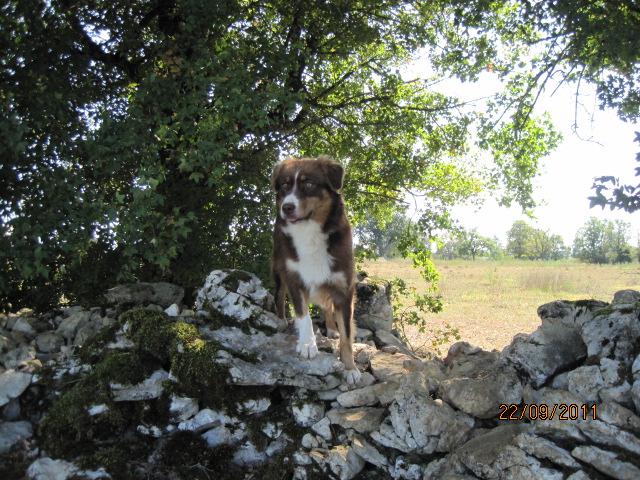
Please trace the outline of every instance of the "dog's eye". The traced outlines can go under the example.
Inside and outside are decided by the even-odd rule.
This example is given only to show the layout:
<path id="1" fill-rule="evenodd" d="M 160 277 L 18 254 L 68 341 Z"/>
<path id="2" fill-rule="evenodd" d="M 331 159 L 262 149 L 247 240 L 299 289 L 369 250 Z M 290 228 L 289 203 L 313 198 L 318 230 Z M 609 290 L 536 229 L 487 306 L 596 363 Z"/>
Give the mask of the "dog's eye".
<path id="1" fill-rule="evenodd" d="M 283 183 L 282 183 L 280 187 L 281 187 L 281 189 L 286 191 L 286 189 L 287 191 L 290 187 L 289 183 L 285 182 Z"/>
<path id="2" fill-rule="evenodd" d="M 314 183 L 310 181 L 306 181 L 308 182 L 305 182 L 304 186 L 308 189 L 310 189 L 314 187 Z"/>

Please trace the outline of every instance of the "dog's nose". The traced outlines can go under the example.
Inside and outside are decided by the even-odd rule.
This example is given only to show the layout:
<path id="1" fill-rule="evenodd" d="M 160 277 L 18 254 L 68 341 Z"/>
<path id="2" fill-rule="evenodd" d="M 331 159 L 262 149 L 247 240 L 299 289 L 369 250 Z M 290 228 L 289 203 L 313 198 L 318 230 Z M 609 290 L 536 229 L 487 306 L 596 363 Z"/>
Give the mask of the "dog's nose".
<path id="1" fill-rule="evenodd" d="M 290 215 L 294 213 L 295 209 L 295 205 L 292 203 L 286 203 L 282 205 L 282 210 L 285 215 Z"/>

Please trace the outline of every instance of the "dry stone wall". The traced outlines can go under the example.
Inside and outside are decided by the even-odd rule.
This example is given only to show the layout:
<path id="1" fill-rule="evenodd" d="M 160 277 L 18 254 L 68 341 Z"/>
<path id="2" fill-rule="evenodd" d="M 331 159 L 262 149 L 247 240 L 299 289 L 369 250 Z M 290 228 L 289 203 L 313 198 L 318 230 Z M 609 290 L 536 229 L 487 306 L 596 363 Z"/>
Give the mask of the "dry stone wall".
<path id="1" fill-rule="evenodd" d="M 302 361 L 295 353 L 295 331 L 273 313 L 273 299 L 254 274 L 237 271 L 215 271 L 209 275 L 192 311 L 180 306 L 181 289 L 167 284 L 122 286 L 107 295 L 112 307 L 88 309 L 75 307 L 44 315 L 26 311 L 0 316 L 0 477 L 37 479 L 98 478 L 292 478 L 457 480 L 470 479 L 640 479 L 640 292 L 619 291 L 612 301 L 554 302 L 539 307 L 540 327 L 530 335 L 519 334 L 505 350 L 488 352 L 462 341 L 452 346 L 445 358 L 419 359 L 393 335 L 387 284 L 366 279 L 358 284 L 356 363 L 363 372 L 360 384 L 347 389 L 337 351 L 338 341 L 326 338 L 317 328 L 318 357 Z"/>

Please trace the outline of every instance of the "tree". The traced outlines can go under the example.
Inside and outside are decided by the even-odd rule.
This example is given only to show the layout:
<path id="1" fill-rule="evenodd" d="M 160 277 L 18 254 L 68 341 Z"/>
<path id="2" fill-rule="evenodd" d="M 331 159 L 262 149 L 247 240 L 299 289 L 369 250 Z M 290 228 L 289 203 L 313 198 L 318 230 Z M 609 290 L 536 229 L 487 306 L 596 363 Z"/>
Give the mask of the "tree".
<path id="1" fill-rule="evenodd" d="M 507 253 L 511 255 L 515 258 L 537 260 L 556 260 L 568 257 L 568 254 L 561 236 L 552 234 L 548 231 L 534 228 L 527 224 L 526 221 L 520 220 L 514 222 L 511 228 L 507 234 Z"/>
<path id="2" fill-rule="evenodd" d="M 636 122 L 640 114 L 640 8 L 634 0 L 605 1 L 577 0 L 538 1 L 523 0 L 491 2 L 492 8 L 486 7 L 489 2 L 457 0 L 456 20 L 464 25 L 475 24 L 475 30 L 493 29 L 500 37 L 502 55 L 474 62 L 476 75 L 484 68 L 506 78 L 514 94 L 502 99 L 515 103 L 518 114 L 513 117 L 524 121 L 532 112 L 540 91 L 546 88 L 554 89 L 563 82 L 575 86 L 575 128 L 578 128 L 578 111 L 593 108 L 582 104 L 582 86 L 589 84 L 595 87 L 601 109 L 614 108 L 622 120 Z M 632 212 L 640 209 L 640 186 L 624 185 L 616 177 L 604 176 L 594 180 L 595 196 L 590 197 L 591 207 L 598 205 Z M 496 7 L 496 3 L 503 7 L 505 19 L 500 22 L 492 22 L 487 10 Z M 520 47 L 524 43 L 530 47 L 527 61 L 515 68 L 514 57 L 523 57 Z M 450 49 L 445 48 L 445 55 L 455 55 L 457 46 L 453 44 Z M 502 100 L 498 100 L 493 106 L 502 107 Z M 452 68 L 459 68 L 459 64 L 454 62 Z M 612 194 L 608 197 L 602 193 L 608 191 Z M 640 174 L 640 169 L 636 168 L 636 176 Z M 488 120 L 489 127 L 494 120 Z"/>
<path id="3" fill-rule="evenodd" d="M 506 252 L 510 255 L 517 259 L 522 259 L 529 258 L 532 253 L 530 248 L 531 240 L 533 235 L 534 229 L 523 220 L 516 220 L 507 234 L 507 241 Z"/>
<path id="4" fill-rule="evenodd" d="M 473 229 L 471 230 L 463 230 L 460 235 L 460 242 L 458 248 L 458 255 L 463 258 L 470 258 L 475 261 L 477 256 L 490 256 L 495 250 L 495 245 L 494 241 L 478 234 L 477 229 Z"/>
<path id="5" fill-rule="evenodd" d="M 619 178 L 611 176 L 597 177 L 592 187 L 596 192 L 595 196 L 589 198 L 591 201 L 591 207 L 600 206 L 604 209 L 608 204 L 611 210 L 618 209 L 623 209 L 630 213 L 634 212 L 640 209 L 640 185 L 635 186 L 627 185 L 621 185 Z M 612 196 L 608 198 L 601 192 L 605 191 L 609 191 L 608 182 L 614 187 L 611 191 Z M 635 142 L 640 142 L 640 132 L 636 132 Z M 636 167 L 635 172 L 635 176 L 640 176 L 640 167 Z M 636 156 L 636 161 L 640 163 L 640 152 Z"/>
<path id="6" fill-rule="evenodd" d="M 620 221 L 600 220 L 592 216 L 578 231 L 574 241 L 573 256 L 583 261 L 590 263 L 622 263 L 631 261 L 631 248 L 629 245 L 629 238 L 630 226 L 625 222 Z"/>
<path id="7" fill-rule="evenodd" d="M 430 82 L 403 77 L 401 67 L 418 51 L 425 52 L 438 75 L 454 75 L 467 81 L 502 57 L 501 69 L 518 60 L 515 32 L 522 32 L 509 4 L 477 2 L 477 16 L 463 16 L 460 2 L 286 0 L 209 2 L 193 0 L 101 1 L 12 0 L 4 3 L 0 20 L 1 95 L 0 236 L 0 301 L 3 307 L 44 306 L 61 298 L 88 303 L 100 301 L 99 293 L 116 282 L 161 279 L 180 283 L 191 293 L 213 267 L 242 267 L 268 278 L 272 201 L 267 182 L 274 162 L 284 154 L 316 155 L 329 152 L 345 164 L 348 178 L 343 191 L 355 224 L 370 215 L 383 222 L 402 208 L 407 193 L 427 195 L 431 201 L 414 227 L 406 230 L 398 248 L 423 265 L 426 279 L 436 279 L 425 234 L 450 223 L 448 209 L 496 182 L 504 186 L 502 201 L 533 208 L 531 178 L 537 173 L 537 162 L 560 140 L 547 119 L 522 114 L 521 106 L 533 102 L 531 92 L 516 91 L 508 82 L 504 96 L 485 113 L 432 90 Z M 493 154 L 495 162 L 487 182 L 468 154 L 473 133 L 479 132 L 478 147 Z M 502 41 L 509 42 L 509 55 L 498 55 Z"/>
<path id="8" fill-rule="evenodd" d="M 358 241 L 358 245 L 361 249 L 365 249 L 376 257 L 391 258 L 397 254 L 397 248 L 399 242 L 410 222 L 402 213 L 394 213 L 392 220 L 390 222 L 380 225 L 378 221 L 373 217 L 369 217 L 361 223 L 355 226 L 354 233 Z"/>

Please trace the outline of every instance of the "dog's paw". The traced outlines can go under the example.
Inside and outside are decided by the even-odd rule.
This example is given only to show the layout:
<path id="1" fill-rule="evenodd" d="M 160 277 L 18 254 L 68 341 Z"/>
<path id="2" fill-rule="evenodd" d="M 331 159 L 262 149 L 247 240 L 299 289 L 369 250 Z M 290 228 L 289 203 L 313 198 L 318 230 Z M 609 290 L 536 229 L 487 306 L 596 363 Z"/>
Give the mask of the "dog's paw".
<path id="1" fill-rule="evenodd" d="M 340 335 L 338 331 L 327 327 L 327 332 L 326 334 L 327 338 L 333 339 L 337 339 L 340 338 Z"/>
<path id="2" fill-rule="evenodd" d="M 296 349 L 296 352 L 304 359 L 313 359 L 318 353 L 318 349 L 317 345 L 314 341 L 310 343 L 304 343 L 298 342 Z"/>
<path id="3" fill-rule="evenodd" d="M 345 372 L 345 378 L 348 385 L 355 385 L 360 382 L 362 376 L 360 371 L 356 368 L 352 369 L 346 369 Z"/>

